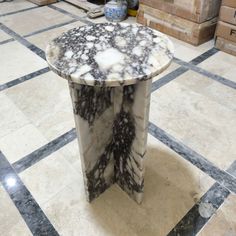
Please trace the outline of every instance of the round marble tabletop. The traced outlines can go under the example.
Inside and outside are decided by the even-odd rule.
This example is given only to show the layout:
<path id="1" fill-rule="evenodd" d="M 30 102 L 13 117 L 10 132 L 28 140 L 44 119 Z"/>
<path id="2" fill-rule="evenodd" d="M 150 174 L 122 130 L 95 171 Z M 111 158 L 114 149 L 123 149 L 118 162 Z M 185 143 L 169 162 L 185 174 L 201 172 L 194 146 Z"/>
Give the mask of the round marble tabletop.
<path id="1" fill-rule="evenodd" d="M 144 26 L 140 26 L 135 24 L 118 23 L 103 23 L 83 26 L 69 30 L 50 42 L 46 50 L 46 58 L 51 69 L 60 76 L 76 83 L 94 86 L 107 86 L 111 87 L 125 85 L 135 84 L 137 81 L 150 79 L 162 72 L 170 63 L 173 57 L 173 43 L 163 34 Z"/>

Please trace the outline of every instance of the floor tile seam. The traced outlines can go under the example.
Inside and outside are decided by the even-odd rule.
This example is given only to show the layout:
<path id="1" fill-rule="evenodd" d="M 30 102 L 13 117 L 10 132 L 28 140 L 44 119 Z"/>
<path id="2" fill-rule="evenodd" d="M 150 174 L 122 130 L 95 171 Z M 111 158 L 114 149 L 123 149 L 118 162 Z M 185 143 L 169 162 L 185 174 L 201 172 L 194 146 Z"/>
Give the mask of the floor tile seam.
<path id="1" fill-rule="evenodd" d="M 0 29 L 1 29 L 6 33 L 16 40 L 19 43 L 23 46 L 27 48 L 31 51 L 36 55 L 40 57 L 46 61 L 45 54 L 45 52 L 33 44 L 11 29 L 4 24 L 2 23 L 0 23 Z"/>
<path id="2" fill-rule="evenodd" d="M 10 12 L 6 13 L 0 14 L 0 18 L 3 17 L 10 16 L 8 15 L 13 15 L 28 11 L 33 10 L 38 8 L 40 7 L 36 5 L 36 6 L 31 7 L 23 9 Z"/>
<path id="3" fill-rule="evenodd" d="M 225 188 L 234 193 L 236 193 L 236 178 L 224 170 L 221 169 L 211 162 L 206 158 L 187 146 L 183 143 L 176 139 L 165 131 L 161 129 L 151 122 L 149 122 L 149 134 L 150 134 L 157 139 L 166 145 L 171 149 L 178 154 L 183 158 L 199 169 L 209 176 Z M 206 169 L 209 168 L 208 170 Z M 224 178 L 229 178 L 227 179 Z"/>
<path id="4" fill-rule="evenodd" d="M 41 222 L 43 219 L 44 227 L 47 226 L 47 233 L 51 232 L 50 233 L 51 236 L 59 236 L 58 232 L 56 230 L 50 221 L 37 202 L 20 177 L 15 171 L 14 169 L 2 152 L 0 150 L 0 163 L 1 161 L 4 165 L 6 169 L 7 167 L 11 173 L 10 174 L 9 172 L 2 176 L 2 172 L 0 181 L 3 187 L 11 199 L 12 203 L 14 204 L 22 218 L 33 235 L 35 235 L 40 232 L 37 231 L 42 231 L 42 222 Z M 5 178 L 10 175 L 13 179 L 14 177 L 16 181 L 19 185 L 19 189 L 14 191 L 15 190 L 11 190 L 11 187 L 7 186 L 7 184 L 4 179 Z M 26 209 L 32 211 L 32 207 L 34 208 L 34 212 L 37 212 L 38 221 L 36 221 L 38 225 L 35 225 L 35 219 L 33 223 L 32 221 L 32 217 L 28 214 L 30 213 L 26 213 Z M 19 193 L 27 193 L 28 199 L 30 200 L 28 205 L 23 205 L 19 202 L 26 201 L 26 199 L 20 199 L 16 198 L 19 197 Z M 40 233 L 45 233 L 45 228 L 44 231 Z M 0 173 L 1 171 L 1 166 L 0 168 Z"/>
<path id="5" fill-rule="evenodd" d="M 0 92 L 4 91 L 5 90 L 9 89 L 23 83 L 28 81 L 34 78 L 50 72 L 50 71 L 49 67 L 45 67 L 43 68 L 38 70 L 23 76 L 13 80 L 7 82 L 2 84 L 0 84 Z"/>
<path id="6" fill-rule="evenodd" d="M 218 212 L 224 204 L 227 199 L 231 193 L 217 182 L 215 182 L 204 194 L 185 215 L 176 225 L 169 233 L 168 236 L 187 235 L 195 235 L 199 233 L 204 230 L 204 229 L 214 216 L 216 212 Z M 211 213 L 211 214 L 208 218 L 204 218 L 199 212 L 199 208 L 201 204 L 208 204 L 210 203 L 215 208 L 215 212 Z M 234 161 L 227 170 L 227 172 L 229 172 L 236 177 L 236 161 Z M 193 227 L 190 233 L 189 230 L 183 227 L 183 223 L 185 226 L 190 223 Z M 217 194 L 211 194 L 212 191 L 217 191 L 215 192 L 222 193 L 218 196 L 223 198 L 224 199 L 219 199 L 217 198 Z M 199 226 L 194 228 L 194 223 L 197 223 L 195 222 L 200 222 L 200 228 Z M 193 212 L 194 213 L 196 217 L 197 214 L 197 219 L 192 217 Z M 214 199 L 215 201 L 217 203 L 214 203 Z M 182 230 L 187 230 L 187 232 L 185 231 Z"/>
<path id="7" fill-rule="evenodd" d="M 21 173 L 22 172 L 41 161 L 42 160 L 56 152 L 70 143 L 76 139 L 76 136 L 75 127 L 67 132 L 61 135 L 42 146 L 28 154 L 13 163 L 12 164 L 17 173 Z M 31 162 L 33 158 L 33 162 L 31 164 L 30 160 Z M 37 155 L 40 154 L 42 151 L 41 155 Z"/>
<path id="8" fill-rule="evenodd" d="M 213 73 L 198 66 L 197 65 L 201 63 L 205 60 L 210 58 L 211 57 L 215 55 L 216 54 L 214 54 L 209 57 L 204 59 L 204 60 L 197 64 L 191 64 L 191 62 L 186 62 L 180 59 L 175 57 L 173 61 L 178 64 L 182 67 L 195 72 L 206 77 L 206 78 L 211 79 L 224 85 L 233 89 L 236 89 L 236 84 L 235 82 L 225 78 L 224 77 Z"/>
<path id="9" fill-rule="evenodd" d="M 69 16 L 74 19 L 76 19 L 83 23 L 88 24 L 94 24 L 94 22 L 88 20 L 82 17 L 78 16 L 73 13 L 69 12 L 70 11 L 64 10 L 64 9 L 54 5 L 55 4 L 51 4 L 51 5 L 46 6 L 49 7 L 49 8 L 59 12 L 65 15 Z"/>

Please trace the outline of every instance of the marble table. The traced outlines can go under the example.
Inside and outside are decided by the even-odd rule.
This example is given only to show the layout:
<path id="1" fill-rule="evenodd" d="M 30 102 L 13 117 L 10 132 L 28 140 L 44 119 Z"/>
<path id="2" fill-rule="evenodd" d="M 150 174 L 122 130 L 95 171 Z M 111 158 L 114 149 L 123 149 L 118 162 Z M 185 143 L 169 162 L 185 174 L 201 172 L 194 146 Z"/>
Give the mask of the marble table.
<path id="1" fill-rule="evenodd" d="M 159 74 L 168 67 L 173 57 L 173 46 L 170 40 L 164 35 L 147 27 L 122 23 L 118 24 L 110 23 L 104 23 L 84 26 L 70 30 L 52 41 L 46 49 L 46 57 L 51 70 L 68 81 L 72 101 L 78 139 L 87 199 L 91 201 L 97 197 L 114 183 L 118 184 L 126 193 L 138 203 L 142 202 L 144 185 L 144 165 L 146 149 L 151 87 L 153 77 Z"/>

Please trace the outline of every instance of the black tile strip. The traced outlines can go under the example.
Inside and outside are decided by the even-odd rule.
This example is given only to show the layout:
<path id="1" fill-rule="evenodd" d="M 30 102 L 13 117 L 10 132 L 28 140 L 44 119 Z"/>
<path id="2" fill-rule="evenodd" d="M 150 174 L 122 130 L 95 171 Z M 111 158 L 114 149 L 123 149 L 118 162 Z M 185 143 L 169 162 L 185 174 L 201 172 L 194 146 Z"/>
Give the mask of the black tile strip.
<path id="1" fill-rule="evenodd" d="M 64 26 L 78 21 L 79 20 L 74 19 L 63 23 L 58 24 L 48 27 L 45 28 L 40 30 L 35 31 L 31 33 L 27 34 L 23 36 L 25 38 L 39 34 L 50 30 Z M 0 41 L 0 45 L 2 45 L 16 40 L 12 38 L 10 39 L 5 40 L 1 42 Z"/>
<path id="2" fill-rule="evenodd" d="M 194 65 L 198 65 L 199 64 L 210 57 L 216 54 L 219 50 L 220 49 L 218 49 L 214 47 L 210 49 L 204 53 L 190 61 L 189 63 Z"/>
<path id="3" fill-rule="evenodd" d="M 31 10 L 39 7 L 40 6 L 35 6 L 33 7 L 32 7 L 20 10 L 15 11 L 2 14 L 0 14 L 0 17 L 8 16 L 11 15 L 23 12 Z"/>
<path id="4" fill-rule="evenodd" d="M 45 55 L 44 51 L 32 44 L 21 36 L 6 26 L 4 24 L 0 23 L 0 29 L 2 30 L 13 38 L 20 43 L 32 51 L 43 59 L 45 60 Z"/>
<path id="5" fill-rule="evenodd" d="M 224 203 L 225 199 L 229 196 L 230 192 L 217 183 L 215 183 L 201 198 L 189 211 L 179 222 L 169 233 L 167 236 L 194 236 L 204 227 L 214 214 L 219 207 Z M 234 161 L 234 162 L 227 171 L 231 174 L 235 176 L 236 176 L 236 161 Z"/>
<path id="6" fill-rule="evenodd" d="M 176 58 L 174 58 L 174 62 L 178 64 L 187 69 L 192 70 L 209 78 L 234 89 L 236 89 L 236 83 L 230 80 L 224 78 L 218 75 L 212 73 L 197 66 L 190 63 L 188 63 Z"/>
<path id="7" fill-rule="evenodd" d="M 182 66 L 178 68 L 164 76 L 158 80 L 152 83 L 152 91 L 153 92 L 170 82 L 186 72 L 191 69 L 191 70 L 195 70 L 199 68 L 193 65 L 197 65 L 210 57 L 218 52 L 219 50 L 215 48 L 212 48 L 207 51 L 199 56 L 195 58 L 191 61 L 189 62 L 185 62 L 177 58 L 174 58 L 174 62 Z M 222 81 L 221 83 L 228 86 L 233 87 L 229 85 L 231 85 L 231 81 L 224 79 L 225 78 L 217 79 L 218 78 L 214 79 L 219 82 Z M 206 74 L 207 71 L 206 70 L 204 75 L 208 77 L 210 76 L 212 77 L 208 71 L 209 74 Z M 200 73 L 200 69 L 199 71 L 196 71 L 196 72 Z"/>
<path id="8" fill-rule="evenodd" d="M 32 73 L 26 75 L 14 80 L 8 82 L 4 84 L 0 85 L 0 92 L 4 90 L 19 84 L 34 78 L 35 77 L 41 75 L 50 71 L 49 67 L 48 67 L 41 69 Z"/>
<path id="9" fill-rule="evenodd" d="M 180 67 L 175 70 L 171 72 L 159 79 L 152 83 L 152 87 L 151 92 L 153 92 L 165 85 L 171 81 L 175 79 L 179 76 L 183 74 L 189 70 L 186 68 Z"/>
<path id="10" fill-rule="evenodd" d="M 31 153 L 19 160 L 12 164 L 13 167 L 18 174 L 41 160 L 58 150 L 75 139 L 76 139 L 76 132 L 74 128 L 73 129 L 64 134 L 45 145 Z"/>
<path id="11" fill-rule="evenodd" d="M 42 235 L 59 236 L 59 235 L 42 210 L 31 194 L 22 181 L 1 151 L 0 152 L 0 180 L 2 185 L 9 195 L 11 199 L 20 213 L 22 217 L 31 231 L 33 235 Z"/>
<path id="12" fill-rule="evenodd" d="M 48 5 L 48 7 L 57 11 L 71 17 L 80 21 L 86 24 L 94 24 L 94 23 L 90 21 L 85 19 L 86 18 L 80 17 L 65 10 L 54 5 Z"/>
<path id="13" fill-rule="evenodd" d="M 5 40 L 0 42 L 0 46 L 1 45 L 11 42 L 16 41 L 12 38 Z"/>
<path id="14" fill-rule="evenodd" d="M 201 68 L 197 67 L 193 67 L 190 69 L 200 74 L 218 82 L 226 86 L 230 87 L 234 89 L 236 89 L 236 83 L 230 80 L 218 75 L 212 73 Z"/>
<path id="15" fill-rule="evenodd" d="M 149 122 L 149 133 L 160 141 L 166 145 L 181 156 L 186 160 L 188 161 L 210 176 L 221 185 L 230 191 L 234 193 L 236 193 L 236 178 L 231 175 L 225 171 L 222 170 L 217 167 L 212 163 L 199 154 L 182 143 L 155 125 L 153 123 Z"/>
<path id="16" fill-rule="evenodd" d="M 23 36 L 24 38 L 28 37 L 44 32 L 57 28 L 73 23 L 79 21 L 76 19 L 72 19 L 72 20 L 62 23 L 51 26 L 40 30 L 38 30 Z"/>

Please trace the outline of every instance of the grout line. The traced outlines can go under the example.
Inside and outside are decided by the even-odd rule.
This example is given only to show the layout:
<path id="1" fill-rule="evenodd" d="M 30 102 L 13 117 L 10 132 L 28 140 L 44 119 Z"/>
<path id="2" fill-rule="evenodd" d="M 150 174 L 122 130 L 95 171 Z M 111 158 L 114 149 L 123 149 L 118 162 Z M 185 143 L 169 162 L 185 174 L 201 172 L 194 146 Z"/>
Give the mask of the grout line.
<path id="1" fill-rule="evenodd" d="M 47 31 L 58 28 L 64 26 L 65 26 L 72 23 L 79 21 L 80 20 L 73 19 L 71 20 L 63 23 L 57 24 L 49 27 L 43 28 L 45 29 L 38 30 L 28 34 L 24 35 L 23 38 L 25 38 L 33 36 Z M 5 40 L 1 42 L 0 41 L 0 45 L 2 45 L 16 40 L 13 38 Z"/>
<path id="2" fill-rule="evenodd" d="M 158 127 L 153 124 L 154 123 L 149 122 L 149 133 L 157 139 L 166 145 L 185 159 L 198 168 L 210 176 L 221 185 L 225 188 L 228 189 L 232 192 L 236 193 L 236 178 L 228 173 L 220 169 L 213 164 L 202 156 L 174 138 Z M 58 150 L 76 138 L 76 133 L 75 128 L 62 135 L 45 145 L 31 153 L 14 163 L 13 162 L 13 166 L 18 174 L 19 173 L 30 167 L 39 161 L 43 159 L 54 152 Z"/>
<path id="3" fill-rule="evenodd" d="M 86 24 L 94 24 L 94 23 L 90 21 L 85 19 L 86 18 L 80 17 L 65 10 L 54 5 L 49 5 L 46 7 L 48 7 L 57 11 L 73 18 L 82 22 Z"/>
<path id="4" fill-rule="evenodd" d="M 179 62 L 184 63 L 184 66 L 176 69 L 176 70 L 161 78 L 159 82 L 158 81 L 154 82 L 154 86 L 153 87 L 152 92 L 168 83 L 169 82 L 176 78 L 180 75 L 186 72 L 189 68 L 189 67 L 194 66 L 189 63 L 186 62 L 186 63 L 178 59 L 174 59 L 177 63 Z M 30 49 L 37 54 L 44 54 L 44 52 L 40 49 L 33 45 L 10 29 L 2 24 L 0 24 L 0 28 L 12 36 L 18 41 Z M 217 52 L 215 49 L 210 49 L 201 56 L 198 57 L 192 60 L 192 64 L 197 64 L 201 62 Z M 64 10 L 52 5 L 51 5 L 47 7 L 49 7 L 56 10 L 61 12 L 64 14 L 70 15 L 72 17 L 78 19 L 82 19 Z M 191 163 L 201 169 L 201 166 L 198 166 L 199 163 Z M 228 179 L 226 185 L 228 184 L 231 188 L 230 179 Z M 222 179 L 218 179 L 218 182 L 223 182 L 223 180 Z M 221 170 L 215 167 L 217 172 L 221 171 Z M 229 177 L 225 171 L 226 177 Z M 41 52 L 38 52 L 37 49 L 41 50 Z M 206 162 L 207 160 L 202 157 Z M 160 130 L 157 126 L 156 128 Z M 218 175 L 216 174 L 212 173 L 214 174 L 212 175 Z M 208 164 L 210 164 L 211 165 L 210 161 Z M 214 176 L 218 178 L 220 177 Z M 183 67 L 185 66 L 186 68 Z"/>
<path id="5" fill-rule="evenodd" d="M 173 61 L 178 64 L 182 66 L 181 67 L 194 71 L 207 77 L 229 87 L 236 89 L 236 83 L 232 81 L 220 76 L 210 72 L 201 68 L 196 66 L 195 64 L 190 64 L 192 63 L 185 62 L 175 57 Z"/>
<path id="6" fill-rule="evenodd" d="M 19 13 L 27 11 L 34 9 L 39 8 L 39 6 L 35 6 L 33 7 L 32 7 L 20 10 L 15 11 L 2 14 L 0 16 L 1 17 L 7 16 Z"/>
<path id="7" fill-rule="evenodd" d="M 13 167 L 17 173 L 19 173 L 30 167 L 46 157 L 58 150 L 69 143 L 76 139 L 76 133 L 75 128 L 74 128 L 69 131 L 43 146 L 29 154 L 12 164 Z"/>
<path id="8" fill-rule="evenodd" d="M 218 52 L 219 50 L 213 47 L 199 56 L 195 58 L 191 61 L 189 62 L 185 62 L 180 59 L 176 58 L 175 57 L 173 61 L 178 64 L 182 66 L 169 73 L 153 83 L 152 86 L 152 92 L 153 92 L 177 78 L 189 70 L 192 70 L 198 73 L 203 74 L 204 72 L 204 76 L 209 77 L 207 78 L 213 79 L 227 86 L 232 87 L 234 88 L 235 84 L 235 83 L 222 77 L 215 75 L 210 72 L 203 70 L 196 66 L 197 65 L 204 61 Z"/>
<path id="9" fill-rule="evenodd" d="M 212 48 L 200 55 L 189 62 L 189 63 L 193 65 L 197 65 L 199 64 L 210 57 L 214 55 L 218 52 L 219 52 L 219 49 L 218 49 L 214 47 Z"/>
<path id="10" fill-rule="evenodd" d="M 6 26 L 4 24 L 0 23 L 0 29 L 1 29 L 6 33 L 12 37 L 17 41 L 22 44 L 22 45 L 26 47 L 39 56 L 43 59 L 46 60 L 44 51 L 32 44 L 21 36 Z"/>
<path id="11" fill-rule="evenodd" d="M 191 225 L 196 221 L 204 223 L 201 228 L 207 223 L 210 218 L 207 218 L 207 222 L 199 213 L 198 209 L 201 202 L 206 203 L 210 203 L 217 209 L 224 202 L 225 198 L 229 195 L 229 191 L 221 187 L 221 184 L 235 193 L 235 183 L 231 182 L 233 177 L 225 172 L 220 170 L 204 158 L 183 144 L 179 143 L 172 137 L 156 126 L 155 130 L 151 130 L 152 135 L 156 135 L 160 130 L 161 136 L 155 138 L 157 138 L 194 165 L 212 177 L 216 177 L 216 172 L 221 173 L 226 179 L 228 183 L 224 183 L 224 178 L 218 177 L 218 182 L 222 184 L 215 183 L 210 189 L 193 208 L 189 211 L 190 217 L 184 218 L 181 221 L 168 235 L 178 235 L 183 230 L 183 222 L 189 222 L 189 218 L 195 220 Z M 35 222 L 40 223 L 45 230 L 45 223 L 51 227 L 55 232 L 50 231 L 50 235 L 58 235 L 58 234 L 33 198 L 30 193 L 1 152 L 0 153 L 0 179 L 22 216 L 33 233 L 38 233 L 42 231 L 42 226 L 35 229 Z M 211 52 L 207 52 L 194 59 L 188 63 L 177 59 L 176 62 L 182 66 L 154 83 L 152 91 L 155 91 L 182 74 L 189 70 L 189 69 L 206 76 L 232 88 L 236 88 L 235 83 L 231 81 L 195 66 L 219 51 L 213 48 Z M 74 140 L 76 137 L 75 129 L 74 129 L 61 136 L 13 164 L 17 171 L 19 173 Z M 34 52 L 45 59 L 44 53 L 40 52 L 37 47 L 25 40 L 20 36 L 8 28 L 15 39 Z M 8 176 L 14 176 L 20 184 L 20 189 L 12 193 L 3 178 L 2 171 Z M 91 24 L 91 22 L 81 18 L 55 6 L 50 5 L 50 8 L 59 11 L 83 22 Z M 35 207 L 37 208 L 37 216 L 26 215 L 26 211 Z M 30 201 L 31 205 L 27 204 L 25 209 L 25 203 L 21 203 L 26 199 L 21 196 L 27 196 Z M 196 218 L 191 218 L 192 209 L 200 215 Z M 45 32 L 42 30 L 38 30 L 24 37 L 28 37 L 38 33 Z M 10 88 L 15 85 L 13 81 L 8 82 Z M 31 8 L 19 11 L 10 13 L 8 15 L 28 10 Z M 217 194 L 221 194 L 224 199 L 217 198 Z M 7 41 L 13 41 L 13 39 L 2 41 L 0 44 Z M 44 222 L 40 221 L 38 217 L 42 217 Z M 22 76 L 29 79 L 30 75 Z M 52 29 L 48 27 L 45 31 Z M 150 123 L 151 129 L 154 125 Z M 71 24 L 77 20 L 72 20 Z M 24 78 L 22 82 L 28 80 Z M 196 159 L 201 162 L 196 163 Z M 207 162 L 208 167 L 204 166 Z M 47 67 L 41 70 L 49 69 Z M 36 71 L 30 74 L 38 73 Z M 208 172 L 214 170 L 214 173 Z M 33 224 L 29 221 L 34 221 L 34 224 Z M 33 7 L 30 9 L 37 8 L 38 7 Z M 228 172 L 232 175 L 232 171 Z M 213 196 L 215 198 L 208 199 Z M 197 228 L 197 232 L 201 229 Z M 196 232 L 196 227 L 193 231 Z M 19 77 L 19 84 L 21 80 Z M 202 162 L 205 164 L 201 166 Z M 1 23 L 0 28 L 3 26 Z M 211 165 L 210 169 L 207 168 Z M 36 216 L 37 220 L 34 220 Z M 29 161 L 32 157 L 33 159 Z"/>
<path id="12" fill-rule="evenodd" d="M 212 163 L 199 154 L 176 139 L 155 125 L 153 123 L 149 122 L 149 133 L 174 151 L 195 166 L 211 177 L 221 185 L 225 188 L 234 193 L 236 193 L 236 178 L 230 174 L 225 171 L 220 169 L 217 167 Z"/>
<path id="13" fill-rule="evenodd" d="M 178 68 L 164 76 L 152 83 L 151 93 L 152 92 L 153 92 L 170 82 L 178 77 L 188 71 L 188 69 L 181 67 Z"/>
<path id="14" fill-rule="evenodd" d="M 57 28 L 73 23 L 79 21 L 76 19 L 72 19 L 72 20 L 62 23 L 58 24 L 48 27 L 45 28 L 40 30 L 35 31 L 31 33 L 27 34 L 23 36 L 25 38 L 36 35 L 37 34 L 41 33 Z"/>
<path id="15" fill-rule="evenodd" d="M 208 222 L 224 202 L 226 198 L 230 195 L 230 192 L 217 183 L 215 183 L 188 212 L 179 222 L 169 233 L 167 236 L 190 235 L 197 235 L 197 234 Z M 231 174 L 235 176 L 236 176 L 236 161 L 233 162 L 233 163 L 227 171 Z M 201 210 L 204 209 L 204 212 Z"/>
<path id="16" fill-rule="evenodd" d="M 59 236 L 56 230 L 51 223 L 29 191 L 6 158 L 0 150 L 0 181 L 6 191 L 15 205 L 33 235 L 42 235 Z"/>
<path id="17" fill-rule="evenodd" d="M 32 73 L 26 75 L 14 80 L 8 82 L 4 84 L 0 85 L 0 92 L 7 89 L 24 82 L 29 80 L 33 79 L 33 78 L 48 72 L 50 71 L 49 67 L 47 67 L 42 69 L 41 69 Z"/>
<path id="18" fill-rule="evenodd" d="M 230 87 L 234 89 L 236 89 L 236 83 L 230 80 L 218 75 L 212 73 L 208 71 L 198 67 L 196 67 L 195 66 L 190 69 L 192 70 L 207 77 L 208 78 L 209 78 L 218 82 L 226 86 Z"/>
<path id="19" fill-rule="evenodd" d="M 0 46 L 1 45 L 11 42 L 16 41 L 12 38 L 5 40 L 0 42 Z"/>

